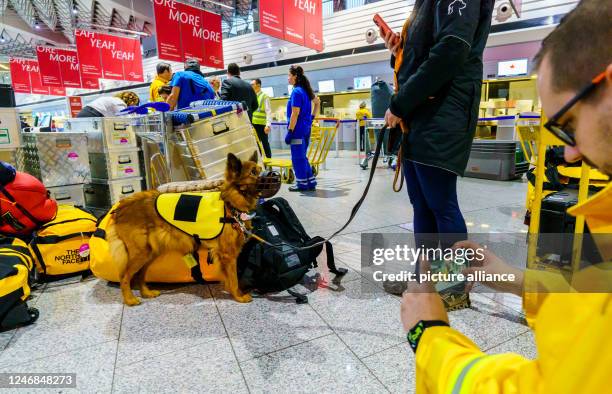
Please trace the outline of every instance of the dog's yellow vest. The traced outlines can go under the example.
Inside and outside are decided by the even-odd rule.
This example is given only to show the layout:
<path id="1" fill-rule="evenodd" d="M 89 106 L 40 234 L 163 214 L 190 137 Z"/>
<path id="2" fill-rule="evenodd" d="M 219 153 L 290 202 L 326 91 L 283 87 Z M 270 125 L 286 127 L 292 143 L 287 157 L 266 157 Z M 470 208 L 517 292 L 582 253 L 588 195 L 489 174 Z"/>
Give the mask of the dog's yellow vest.
<path id="1" fill-rule="evenodd" d="M 201 240 L 210 240 L 219 236 L 223 230 L 225 222 L 225 205 L 222 199 L 220 192 L 207 192 L 205 193 L 164 193 L 159 195 L 156 201 L 156 209 L 158 213 L 165 221 L 189 235 L 196 236 Z"/>

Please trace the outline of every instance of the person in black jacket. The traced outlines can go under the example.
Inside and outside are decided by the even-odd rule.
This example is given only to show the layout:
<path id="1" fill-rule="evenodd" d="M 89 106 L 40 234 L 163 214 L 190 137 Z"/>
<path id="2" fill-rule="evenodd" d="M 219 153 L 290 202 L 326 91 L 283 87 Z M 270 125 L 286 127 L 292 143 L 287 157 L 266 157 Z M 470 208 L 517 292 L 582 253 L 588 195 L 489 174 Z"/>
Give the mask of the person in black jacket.
<path id="1" fill-rule="evenodd" d="M 396 89 L 385 117 L 388 124 L 393 127 L 403 122 L 402 164 L 410 199 L 414 209 L 414 229 L 419 245 L 423 244 L 427 247 L 437 247 L 441 240 L 444 247 L 467 235 L 466 224 L 459 208 L 456 190 L 457 176 L 463 176 L 468 160 L 477 122 L 483 71 L 482 55 L 489 34 L 494 0 L 417 0 L 412 13 L 405 25 L 401 36 L 395 33 L 383 34 L 387 48 L 392 52 L 391 63 L 396 72 Z M 441 239 L 442 234 L 449 234 L 449 238 Z M 423 234 L 436 234 L 430 237 Z"/>
<path id="2" fill-rule="evenodd" d="M 223 81 L 219 94 L 221 100 L 242 102 L 248 112 L 249 119 L 252 119 L 253 113 L 258 107 L 257 96 L 249 83 L 240 78 L 240 69 L 238 65 L 234 63 L 228 65 L 227 73 L 228 78 Z"/>

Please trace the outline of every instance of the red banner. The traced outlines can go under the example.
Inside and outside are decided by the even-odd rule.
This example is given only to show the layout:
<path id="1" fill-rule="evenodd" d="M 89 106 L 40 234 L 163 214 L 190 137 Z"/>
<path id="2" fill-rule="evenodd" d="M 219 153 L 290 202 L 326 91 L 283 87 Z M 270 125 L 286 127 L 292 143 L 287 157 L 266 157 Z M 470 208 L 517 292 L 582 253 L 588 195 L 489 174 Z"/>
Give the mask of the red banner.
<path id="1" fill-rule="evenodd" d="M 201 64 L 204 59 L 204 48 L 203 41 L 199 34 L 202 30 L 202 10 L 198 8 L 192 7 L 182 3 L 178 3 L 178 12 L 180 23 L 180 32 L 184 59 L 192 58 L 196 58 Z"/>
<path id="2" fill-rule="evenodd" d="M 324 48 L 323 43 L 322 7 L 322 0 L 311 0 L 310 2 L 311 6 L 304 9 L 305 19 L 305 33 L 304 31 L 305 46 L 322 52 Z"/>
<path id="3" fill-rule="evenodd" d="M 156 25 L 163 27 L 156 30 L 158 55 L 158 58 L 175 61 L 183 61 L 184 59 L 181 42 L 181 35 L 177 33 L 180 31 L 180 25 L 179 18 L 175 16 L 178 12 L 178 3 L 172 0 L 154 0 L 154 10 Z"/>
<path id="4" fill-rule="evenodd" d="M 71 118 L 75 118 L 82 109 L 83 107 L 82 97 L 78 96 L 68 96 L 67 99 L 70 112 L 70 116 Z"/>
<path id="5" fill-rule="evenodd" d="M 92 77 L 82 76 L 82 84 L 83 88 L 88 89 L 99 89 L 100 87 L 98 78 L 94 77 Z"/>
<path id="6" fill-rule="evenodd" d="M 55 48 L 42 46 L 37 46 L 36 49 L 37 57 L 41 75 L 42 83 L 44 86 L 63 87 L 60 66 L 57 59 L 57 51 Z"/>
<path id="7" fill-rule="evenodd" d="M 224 69 L 223 47 L 222 36 L 221 16 L 217 14 L 211 13 L 206 11 L 202 11 L 203 25 L 201 32 L 201 36 L 204 41 L 205 57 L 203 64 L 205 66 L 211 67 L 219 69 Z"/>
<path id="8" fill-rule="evenodd" d="M 76 36 L 78 57 L 81 69 L 81 76 L 83 83 L 83 87 L 90 88 L 94 79 L 101 78 L 142 82 L 144 81 L 142 62 L 142 55 L 140 47 L 140 41 L 136 39 L 105 34 L 81 31 L 77 30 Z"/>
<path id="9" fill-rule="evenodd" d="M 283 6 L 283 2 L 276 0 L 259 0 L 260 32 L 280 39 L 284 39 L 284 29 Z"/>
<path id="10" fill-rule="evenodd" d="M 120 80 L 124 79 L 123 67 L 121 58 L 123 54 L 122 49 L 122 42 L 121 37 L 111 35 L 97 34 L 99 40 L 96 44 L 96 47 L 99 48 L 102 61 L 102 68 L 103 74 L 102 78 L 109 79 Z"/>
<path id="11" fill-rule="evenodd" d="M 304 38 L 304 14 L 302 10 L 297 7 L 299 0 L 284 0 L 284 39 L 287 41 L 304 46 L 305 43 Z"/>
<path id="12" fill-rule="evenodd" d="M 25 59 L 15 58 L 10 58 L 9 60 L 10 70 L 12 85 L 14 92 L 19 93 L 31 93 L 31 86 L 29 73 L 28 66 L 29 61 Z"/>
<path id="13" fill-rule="evenodd" d="M 64 87 L 49 87 L 50 91 L 49 94 L 53 96 L 66 96 L 66 91 Z"/>
<path id="14" fill-rule="evenodd" d="M 176 61 L 184 61 L 189 58 L 195 58 L 203 65 L 218 68 L 224 68 L 222 39 L 221 16 L 192 6 L 170 0 L 154 0 L 154 10 L 156 21 L 156 28 L 158 55 L 160 59 Z"/>
<path id="15" fill-rule="evenodd" d="M 80 69 L 78 59 L 77 52 L 72 50 L 58 49 L 57 54 L 61 72 L 63 85 L 65 87 L 78 88 L 82 87 L 80 75 Z"/>
<path id="16" fill-rule="evenodd" d="M 322 0 L 259 0 L 260 24 L 260 32 L 271 36 L 314 49 L 318 51 L 323 51 Z"/>
<path id="17" fill-rule="evenodd" d="M 40 94 L 49 95 L 49 87 L 46 87 L 43 85 L 38 62 L 34 60 L 29 60 L 28 65 L 32 90 L 32 94 Z"/>
<path id="18" fill-rule="evenodd" d="M 82 30 L 75 30 L 75 37 L 77 48 L 78 58 L 82 80 L 83 79 L 102 78 L 102 68 L 100 55 L 100 51 L 95 45 L 98 41 L 98 34 L 96 33 Z"/>

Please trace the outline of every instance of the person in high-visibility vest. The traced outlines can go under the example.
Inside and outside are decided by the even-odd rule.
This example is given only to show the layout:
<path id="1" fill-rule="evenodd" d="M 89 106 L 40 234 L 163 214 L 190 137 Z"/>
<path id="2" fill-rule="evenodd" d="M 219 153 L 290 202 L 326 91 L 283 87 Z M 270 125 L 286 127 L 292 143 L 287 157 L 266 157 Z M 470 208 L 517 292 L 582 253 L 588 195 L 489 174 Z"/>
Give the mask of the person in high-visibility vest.
<path id="1" fill-rule="evenodd" d="M 269 96 L 262 91 L 261 86 L 261 80 L 257 78 L 252 81 L 251 84 L 257 96 L 258 108 L 253 113 L 252 123 L 263 146 L 266 157 L 271 158 L 272 154 L 268 138 L 270 130 L 272 118 L 272 111 Z"/>
<path id="2" fill-rule="evenodd" d="M 431 286 L 411 283 L 403 297 L 401 315 L 410 345 L 416 354 L 416 394 L 450 393 L 465 394 L 546 393 L 565 394 L 610 392 L 610 367 L 612 363 L 612 283 L 610 234 L 612 230 L 612 182 L 602 190 L 567 211 L 570 215 L 584 217 L 603 262 L 591 265 L 581 258 L 580 270 L 572 272 L 560 269 L 555 272 L 550 264 L 541 271 L 531 267 L 524 271 L 507 264 L 488 250 L 484 250 L 484 259 L 464 270 L 465 276 L 480 271 L 482 275 L 513 274 L 516 280 L 484 283 L 488 287 L 522 296 L 526 319 L 534 333 L 537 356 L 531 360 L 515 353 L 487 354 L 456 328 L 451 327 L 441 299 Z M 566 144 L 564 154 L 565 162 L 574 162 L 581 159 L 612 177 L 612 142 L 611 136 L 612 112 L 612 59 L 610 55 L 612 3 L 599 0 L 582 0 L 573 11 L 566 15 L 555 30 L 542 41 L 542 47 L 534 62 L 542 108 L 547 118 L 544 128 Z M 469 241 L 461 241 L 454 248 L 473 251 L 484 248 Z M 479 329 L 485 331 L 494 328 L 482 325 Z M 560 250 L 564 243 L 559 241 Z"/>

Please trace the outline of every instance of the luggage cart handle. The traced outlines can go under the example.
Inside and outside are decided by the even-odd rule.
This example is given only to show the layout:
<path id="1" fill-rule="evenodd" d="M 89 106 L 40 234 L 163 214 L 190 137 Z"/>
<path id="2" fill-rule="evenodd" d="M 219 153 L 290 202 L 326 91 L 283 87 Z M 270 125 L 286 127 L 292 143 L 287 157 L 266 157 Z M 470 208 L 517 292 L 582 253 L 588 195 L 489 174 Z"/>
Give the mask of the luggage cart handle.
<path id="1" fill-rule="evenodd" d="M 230 129 L 229 125 L 224 121 L 219 122 L 215 123 L 212 125 L 213 131 L 213 135 L 218 135 L 229 131 Z M 223 125 L 223 127 L 219 129 L 218 128 L 219 125 Z"/>
<path id="2" fill-rule="evenodd" d="M 133 194 L 134 193 L 134 189 L 133 186 L 129 185 L 130 186 L 123 186 L 121 190 L 121 194 L 125 195 L 129 194 Z"/>

